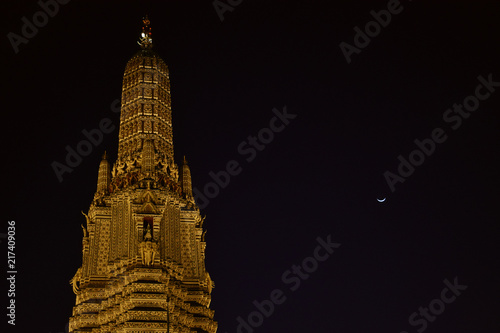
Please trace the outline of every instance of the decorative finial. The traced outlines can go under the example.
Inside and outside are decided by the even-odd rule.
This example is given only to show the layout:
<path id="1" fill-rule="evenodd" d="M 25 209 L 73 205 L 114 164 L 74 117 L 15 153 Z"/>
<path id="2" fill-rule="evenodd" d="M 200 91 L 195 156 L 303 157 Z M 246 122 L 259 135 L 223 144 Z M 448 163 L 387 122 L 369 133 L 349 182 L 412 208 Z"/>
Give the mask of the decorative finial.
<path id="1" fill-rule="evenodd" d="M 185 165 L 189 164 L 187 162 L 186 156 L 183 156 L 183 164 Z"/>
<path id="2" fill-rule="evenodd" d="M 105 150 L 104 153 L 102 157 L 103 160 L 107 160 L 107 153 Z"/>
<path id="3" fill-rule="evenodd" d="M 152 35 L 151 31 L 150 22 L 147 15 L 143 18 L 143 25 L 142 29 L 141 36 L 138 42 L 142 49 L 151 49 L 153 45 L 152 42 Z"/>

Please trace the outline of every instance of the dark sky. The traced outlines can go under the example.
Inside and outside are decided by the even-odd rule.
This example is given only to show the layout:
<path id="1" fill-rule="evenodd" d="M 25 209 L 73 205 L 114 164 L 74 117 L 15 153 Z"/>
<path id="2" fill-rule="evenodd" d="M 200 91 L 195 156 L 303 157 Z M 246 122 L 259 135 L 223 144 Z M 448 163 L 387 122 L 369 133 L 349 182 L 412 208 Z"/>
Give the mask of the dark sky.
<path id="1" fill-rule="evenodd" d="M 173 2 L 73 1 L 60 6 L 59 11 L 15 52 L 8 38 L 9 32 L 22 36 L 23 16 L 33 23 L 33 15 L 42 9 L 36 1 L 2 1 L 2 143 L 4 187 L 1 232 L 7 233 L 7 221 L 16 221 L 16 327 L 9 326 L 8 332 L 63 332 L 76 298 L 68 282 L 81 264 L 81 210 L 87 211 L 97 184 L 98 163 L 105 149 L 113 162 L 117 155 L 119 114 L 111 111 L 111 103 L 121 96 L 121 81 L 126 62 L 138 49 L 137 41 L 143 14 L 150 13 L 155 49 L 170 67 L 175 155 L 178 162 L 187 155 L 196 189 L 201 189 L 233 159 L 243 169 L 205 206 L 207 237 L 207 268 L 216 284 L 212 304 L 221 333 L 237 333 L 238 317 L 258 321 L 254 301 L 263 302 L 277 288 L 283 295 L 273 311 L 253 332 L 398 333 L 428 332 L 487 333 L 500 332 L 499 241 L 499 219 L 500 31 L 500 2 L 490 1 L 402 1 L 386 26 L 370 32 L 372 36 L 346 61 L 340 43 L 355 45 L 356 26 L 362 31 L 374 18 L 371 13 L 388 9 L 388 1 L 242 1 L 220 19 L 211 1 Z M 66 146 L 75 147 L 84 137 L 81 130 L 96 129 L 103 118 L 110 118 L 115 127 L 60 183 L 50 165 L 55 161 L 64 163 Z M 274 107 L 282 113 L 284 106 L 289 114 L 297 115 L 251 159 L 237 148 L 259 133 L 266 139 Z M 398 175 L 399 156 L 419 164 L 391 191 L 383 173 Z M 328 240 L 341 244 L 324 262 L 312 260 L 319 238 Z M 419 153 L 415 140 L 428 143 L 434 129 L 443 129 L 429 156 Z M 6 254 L 2 254 L 2 312 L 7 305 Z M 471 105 L 459 115 L 447 110 L 465 101 Z M 303 262 L 309 274 L 287 272 Z M 445 290 L 451 282 L 463 286 L 455 293 Z M 479 89 L 480 77 L 493 83 Z M 6 253 L 6 239 L 1 239 L 1 252 Z M 436 314 L 420 314 L 430 306 Z M 2 325 L 9 319 L 2 313 Z"/>

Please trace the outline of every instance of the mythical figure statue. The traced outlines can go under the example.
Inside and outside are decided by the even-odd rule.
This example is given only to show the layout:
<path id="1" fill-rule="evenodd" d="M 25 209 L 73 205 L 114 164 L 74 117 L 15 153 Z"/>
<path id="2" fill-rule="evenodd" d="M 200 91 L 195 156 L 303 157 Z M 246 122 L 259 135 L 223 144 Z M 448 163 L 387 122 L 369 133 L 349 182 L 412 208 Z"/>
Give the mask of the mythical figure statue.
<path id="1" fill-rule="evenodd" d="M 131 157 L 132 156 L 128 156 L 125 162 L 127 172 L 133 169 L 135 167 L 136 159 Z"/>
<path id="2" fill-rule="evenodd" d="M 155 243 L 151 241 L 144 241 L 140 243 L 140 247 L 142 259 L 142 264 L 146 265 L 147 266 L 152 266 L 154 262 L 155 257 L 158 253 L 158 245 Z"/>
<path id="3" fill-rule="evenodd" d="M 169 168 L 170 172 L 170 175 L 174 180 L 176 183 L 178 180 L 178 172 L 177 165 L 172 161 L 170 164 Z"/>

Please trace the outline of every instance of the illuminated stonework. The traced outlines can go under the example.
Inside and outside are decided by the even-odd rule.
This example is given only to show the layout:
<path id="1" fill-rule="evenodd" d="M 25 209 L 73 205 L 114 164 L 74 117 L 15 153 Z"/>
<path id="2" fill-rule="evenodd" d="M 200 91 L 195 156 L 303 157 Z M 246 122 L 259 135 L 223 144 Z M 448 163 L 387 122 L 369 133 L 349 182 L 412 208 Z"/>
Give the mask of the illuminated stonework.
<path id="1" fill-rule="evenodd" d="M 166 64 L 153 50 L 149 22 L 146 18 L 140 42 L 141 50 L 133 56 L 126 66 L 123 83 L 118 156 L 113 168 L 104 155 L 99 167 L 96 193 L 88 211 L 83 229 L 83 255 L 82 264 L 70 282 L 76 295 L 76 300 L 69 326 L 69 332 L 216 332 L 217 324 L 213 319 L 214 311 L 210 309 L 211 293 L 214 284 L 205 268 L 205 244 L 202 218 L 193 198 L 190 170 L 185 159 L 181 168 L 174 164 L 169 76 Z"/>

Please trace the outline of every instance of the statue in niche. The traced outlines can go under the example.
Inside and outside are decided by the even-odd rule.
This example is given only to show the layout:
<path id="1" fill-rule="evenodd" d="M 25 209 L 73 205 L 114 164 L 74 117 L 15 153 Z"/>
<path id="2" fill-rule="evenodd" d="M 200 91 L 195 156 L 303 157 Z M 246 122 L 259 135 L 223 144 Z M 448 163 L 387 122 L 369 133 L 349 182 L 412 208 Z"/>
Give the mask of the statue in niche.
<path id="1" fill-rule="evenodd" d="M 154 263 L 155 256 L 159 254 L 158 249 L 158 244 L 152 241 L 152 236 L 150 224 L 148 222 L 146 229 L 144 237 L 144 241 L 139 244 L 142 260 L 142 264 L 148 266 L 152 266 Z"/>
<path id="2" fill-rule="evenodd" d="M 140 244 L 140 245 L 142 260 L 142 264 L 148 266 L 152 266 L 154 262 L 155 257 L 158 253 L 158 245 L 155 243 L 151 241 L 145 241 Z"/>
<path id="3" fill-rule="evenodd" d="M 149 222 L 147 225 L 145 234 L 144 239 L 146 241 L 150 241 L 152 240 L 151 229 Z"/>

